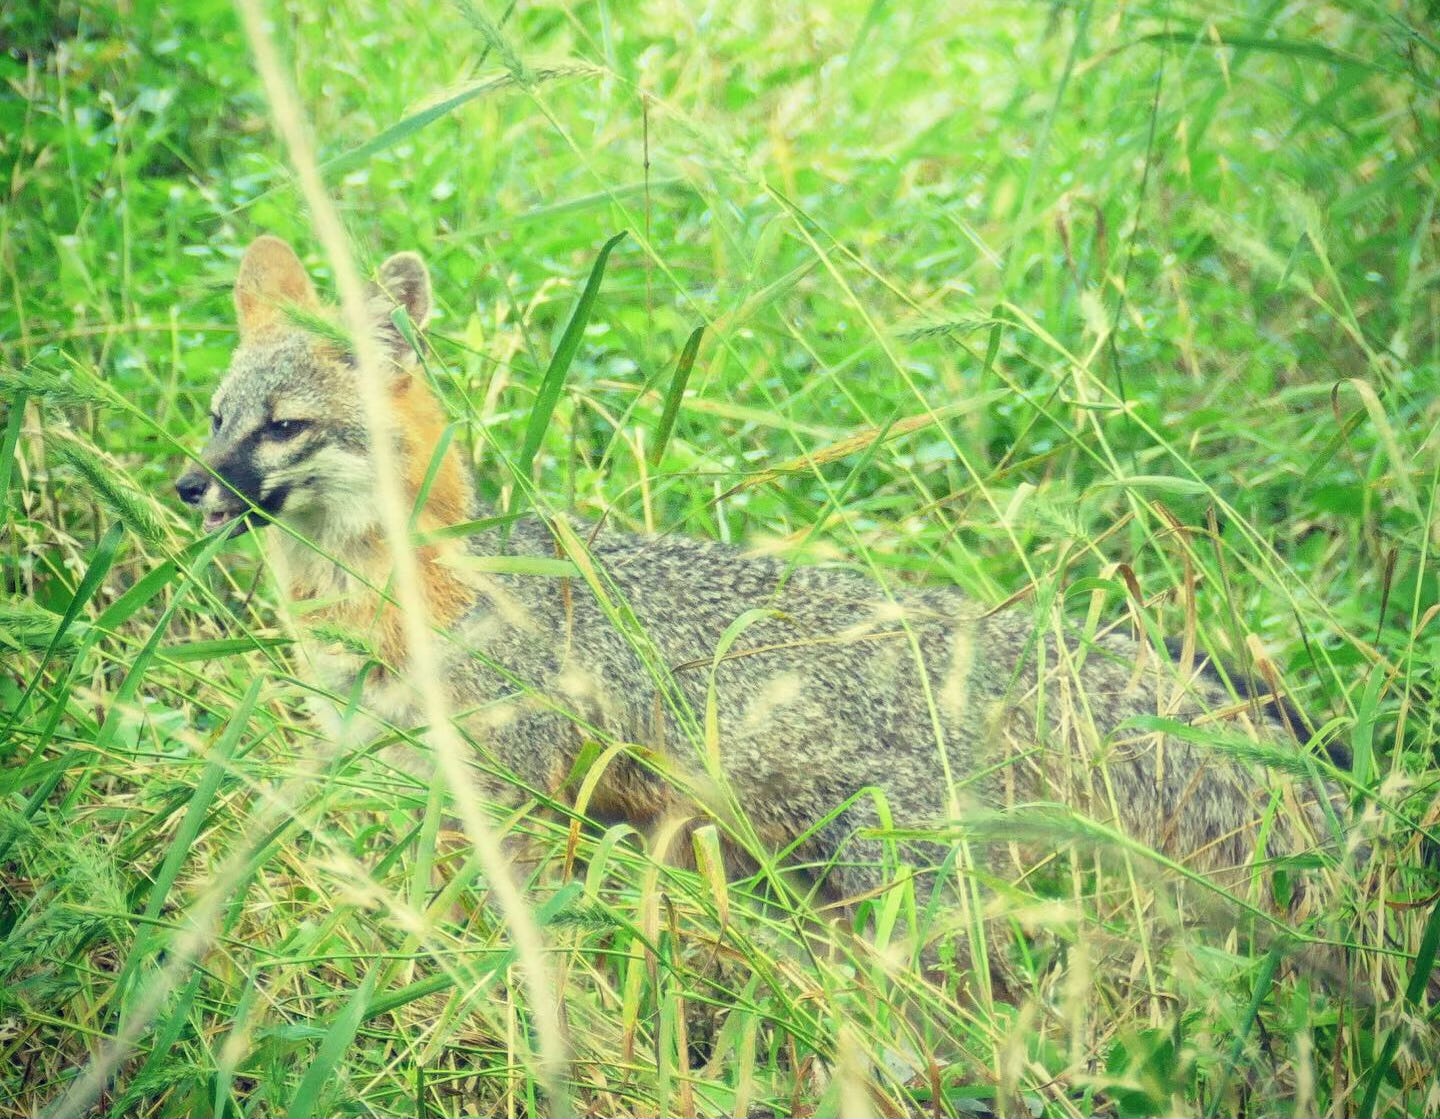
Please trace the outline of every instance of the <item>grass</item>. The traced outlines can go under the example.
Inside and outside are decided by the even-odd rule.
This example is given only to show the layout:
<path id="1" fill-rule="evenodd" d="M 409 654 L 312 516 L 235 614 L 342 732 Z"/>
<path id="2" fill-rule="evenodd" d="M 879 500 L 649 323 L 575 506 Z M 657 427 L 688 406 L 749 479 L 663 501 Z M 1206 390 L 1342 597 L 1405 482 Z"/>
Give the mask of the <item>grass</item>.
<path id="1" fill-rule="evenodd" d="M 869 941 L 819 931 L 805 905 L 753 905 L 760 884 L 669 869 L 617 830 L 591 835 L 557 809 L 500 821 L 530 839 L 523 881 L 559 984 L 571 1060 L 563 1091 L 587 1114 L 933 1113 L 1397 1115 L 1439 1110 L 1433 967 L 1440 920 L 1419 831 L 1435 832 L 1440 614 L 1440 353 L 1435 162 L 1440 54 L 1424 4 L 996 5 L 962 15 L 941 5 L 384 4 L 269 5 L 351 240 L 367 266 L 404 247 L 424 253 L 437 280 L 436 375 L 485 499 L 503 508 L 531 501 L 636 528 L 785 546 L 807 559 L 846 558 L 886 581 L 952 583 L 990 604 L 1030 590 L 1037 606 L 1180 632 L 1229 657 L 1264 652 L 1318 735 L 1353 754 L 1343 778 L 1376 854 L 1298 934 L 1357 945 L 1322 982 L 1258 921 L 1222 926 L 1166 914 L 1162 893 L 1089 857 L 1096 836 L 1055 824 L 1062 870 L 987 915 L 1011 927 L 1008 993 L 974 971 L 929 983 L 902 952 L 904 890 L 876 912 Z M 90 1115 L 539 1114 L 549 1108 L 537 1070 L 535 1020 L 506 930 L 435 789 L 368 756 L 330 756 L 304 710 L 305 671 L 253 538 L 216 550 L 177 506 L 169 484 L 203 436 L 208 398 L 234 341 L 229 291 L 240 249 L 262 230 L 293 239 L 333 289 L 232 7 L 216 0 L 161 6 L 66 2 L 0 13 L 0 146 L 7 168 L 0 243 L 0 1112 L 52 1111 L 110 1058 L 120 1062 L 82 1102 Z M 584 316 L 575 310 L 603 251 L 620 231 Z"/>

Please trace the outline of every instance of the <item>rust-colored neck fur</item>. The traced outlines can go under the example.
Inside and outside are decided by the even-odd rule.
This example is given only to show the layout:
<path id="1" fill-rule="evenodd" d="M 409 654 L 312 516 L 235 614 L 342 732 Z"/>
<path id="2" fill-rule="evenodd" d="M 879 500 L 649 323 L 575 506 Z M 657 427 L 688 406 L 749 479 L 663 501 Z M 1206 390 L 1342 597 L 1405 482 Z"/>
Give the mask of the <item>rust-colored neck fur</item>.
<path id="1" fill-rule="evenodd" d="M 404 629 L 393 586 L 391 554 L 382 529 L 376 527 L 342 548 L 337 564 L 304 562 L 294 565 L 290 587 L 293 600 L 328 599 L 308 616 L 315 623 L 337 626 L 363 636 L 390 669 L 400 668 L 406 660 Z M 438 465 L 432 465 L 446 426 L 445 415 L 419 373 L 408 371 L 398 376 L 390 391 L 396 449 L 403 478 L 407 510 L 414 509 L 423 489 L 425 500 L 415 523 L 421 534 L 464 521 L 472 515 L 472 492 L 464 466 L 454 447 L 447 447 Z M 452 627 L 471 605 L 475 596 L 462 571 L 444 560 L 464 549 L 460 541 L 421 544 L 415 549 L 430 626 L 442 632 Z M 388 599 L 372 588 L 384 589 Z"/>
<path id="2" fill-rule="evenodd" d="M 390 392 L 407 497 L 413 507 L 431 470 L 436 450 L 440 445 L 447 424 L 441 408 L 418 372 L 409 372 L 399 377 Z M 423 532 L 462 522 L 471 516 L 472 492 L 463 466 L 452 445 L 446 449 L 427 491 L 418 524 Z"/>

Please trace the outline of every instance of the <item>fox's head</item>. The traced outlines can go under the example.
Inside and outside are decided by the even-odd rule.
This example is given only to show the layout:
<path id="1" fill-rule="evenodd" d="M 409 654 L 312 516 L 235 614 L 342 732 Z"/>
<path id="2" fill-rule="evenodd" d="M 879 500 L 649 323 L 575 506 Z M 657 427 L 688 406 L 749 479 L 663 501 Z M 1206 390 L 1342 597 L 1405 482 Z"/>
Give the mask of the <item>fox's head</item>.
<path id="1" fill-rule="evenodd" d="M 227 375 L 215 393 L 210 408 L 211 437 L 201 456 L 201 466 L 188 470 L 175 482 L 180 498 L 204 513 L 204 527 L 209 531 L 231 522 L 238 533 L 267 519 L 282 520 L 312 540 L 332 542 L 363 534 L 376 526 L 375 477 L 353 355 L 329 333 L 308 329 L 325 315 L 310 279 L 292 248 L 278 237 L 263 236 L 251 243 L 242 260 L 234 291 L 240 338 Z M 441 442 L 444 419 L 418 368 L 414 352 L 392 320 L 393 309 L 402 306 L 417 329 L 424 326 L 431 309 L 431 284 L 425 264 L 415 253 L 399 253 L 384 261 L 370 299 L 374 328 L 392 362 L 389 387 L 397 448 L 412 498 L 432 471 L 431 457 Z M 453 455 L 435 469 L 427 490 L 427 520 L 450 524 L 468 513 L 469 488 Z"/>

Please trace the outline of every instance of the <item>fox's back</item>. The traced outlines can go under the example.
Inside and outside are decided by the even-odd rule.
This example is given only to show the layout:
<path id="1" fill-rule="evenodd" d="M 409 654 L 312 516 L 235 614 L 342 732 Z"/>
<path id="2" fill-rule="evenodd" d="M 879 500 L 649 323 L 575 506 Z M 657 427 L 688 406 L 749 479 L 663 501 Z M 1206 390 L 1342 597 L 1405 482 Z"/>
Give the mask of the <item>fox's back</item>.
<path id="1" fill-rule="evenodd" d="M 782 559 L 689 539 L 649 537 L 601 529 L 588 547 L 590 578 L 511 574 L 482 575 L 474 607 L 454 630 L 449 663 L 457 697 L 484 729 L 474 736 L 533 787 L 550 791 L 570 773 L 585 743 L 628 742 L 657 752 L 690 781 L 704 786 L 713 758 L 740 805 L 781 838 L 791 838 L 850 804 L 831 831 L 848 836 L 882 822 L 870 790 L 878 790 L 896 826 L 925 827 L 965 818 L 968 808 L 1040 801 L 1062 802 L 1205 866 L 1239 866 L 1249 855 L 1269 787 L 1244 765 L 1188 740 L 1125 727 L 1138 716 L 1163 716 L 1185 723 L 1237 704 L 1204 675 L 1184 679 L 1121 635 L 1086 641 L 1037 637 L 1033 617 L 1022 611 L 985 612 L 950 587 L 886 592 L 867 578 L 845 569 L 797 567 Z M 553 530 L 539 519 L 527 518 L 471 542 L 474 554 L 553 558 L 562 553 Z M 614 771 L 633 810 L 637 782 L 650 790 L 656 815 L 675 806 L 672 783 L 626 763 Z M 1108 781 L 1138 810 L 1117 821 L 1099 789 Z M 841 894 L 876 885 L 874 872 L 838 871 Z M 1280 729 L 1261 714 L 1250 730 L 1274 736 Z"/>

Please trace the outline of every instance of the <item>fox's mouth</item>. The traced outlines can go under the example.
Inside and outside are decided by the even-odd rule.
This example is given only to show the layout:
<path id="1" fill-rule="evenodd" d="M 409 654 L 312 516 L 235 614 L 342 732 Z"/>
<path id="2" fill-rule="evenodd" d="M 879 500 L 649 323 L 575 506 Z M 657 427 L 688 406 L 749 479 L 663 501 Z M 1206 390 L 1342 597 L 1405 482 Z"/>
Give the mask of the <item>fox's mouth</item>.
<path id="1" fill-rule="evenodd" d="M 250 518 L 247 510 L 233 510 L 211 511 L 204 516 L 202 524 L 203 531 L 208 534 L 230 524 L 229 535 L 238 537 L 250 529 Z"/>
<path id="2" fill-rule="evenodd" d="M 291 489 L 287 484 L 278 487 L 271 493 L 245 506 L 231 504 L 225 508 L 206 511 L 202 521 L 203 531 L 208 534 L 228 527 L 227 535 L 237 537 L 248 532 L 253 528 L 262 527 L 276 517 L 290 495 Z"/>

